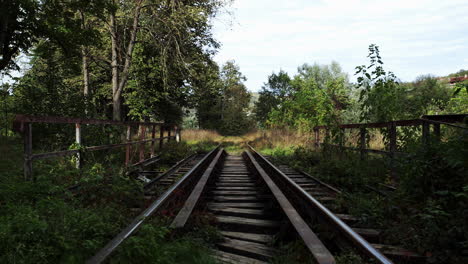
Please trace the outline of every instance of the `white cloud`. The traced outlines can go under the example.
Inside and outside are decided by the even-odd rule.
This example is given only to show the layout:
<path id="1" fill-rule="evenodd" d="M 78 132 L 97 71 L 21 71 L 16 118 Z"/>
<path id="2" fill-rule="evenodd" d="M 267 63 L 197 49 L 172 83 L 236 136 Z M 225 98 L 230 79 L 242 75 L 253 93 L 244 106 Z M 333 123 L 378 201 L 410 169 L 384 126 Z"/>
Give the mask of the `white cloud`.
<path id="1" fill-rule="evenodd" d="M 229 59 L 235 59 L 244 74 L 248 77 L 247 85 L 250 90 L 258 90 L 271 72 L 281 68 L 293 74 L 297 66 L 303 63 L 328 63 L 333 60 L 338 61 L 348 73 L 353 74 L 355 65 L 366 64 L 367 46 L 372 43 L 380 45 L 383 58 L 387 68 L 395 72 L 402 80 L 411 80 L 420 74 L 430 73 L 441 75 L 456 71 L 464 65 L 468 56 L 468 30 L 466 26 L 468 22 L 468 1 L 455 0 L 447 1 L 426 0 L 396 1 L 355 0 L 341 1 L 335 0 L 313 1 L 308 0 L 296 1 L 237 0 L 233 6 L 235 21 L 231 30 L 227 30 L 223 23 L 216 23 L 216 35 L 223 45 L 220 52 L 215 59 L 221 63 Z"/>

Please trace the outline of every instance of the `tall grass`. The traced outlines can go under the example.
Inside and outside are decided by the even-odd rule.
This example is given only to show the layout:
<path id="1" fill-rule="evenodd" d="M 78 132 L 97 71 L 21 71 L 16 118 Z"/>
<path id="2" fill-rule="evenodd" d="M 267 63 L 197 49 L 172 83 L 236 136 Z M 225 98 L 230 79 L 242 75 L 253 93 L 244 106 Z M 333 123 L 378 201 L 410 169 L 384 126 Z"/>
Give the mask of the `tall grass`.
<path id="1" fill-rule="evenodd" d="M 191 142 L 212 141 L 218 141 L 222 139 L 222 137 L 218 132 L 214 130 L 196 129 L 188 129 L 182 131 L 182 140 L 184 141 Z"/>
<path id="2" fill-rule="evenodd" d="M 273 130 L 259 130 L 251 132 L 245 135 L 244 138 L 251 143 L 252 146 L 259 149 L 270 148 L 284 148 L 304 146 L 312 146 L 314 141 L 314 137 L 312 133 L 301 132 L 290 129 L 275 129 Z"/>

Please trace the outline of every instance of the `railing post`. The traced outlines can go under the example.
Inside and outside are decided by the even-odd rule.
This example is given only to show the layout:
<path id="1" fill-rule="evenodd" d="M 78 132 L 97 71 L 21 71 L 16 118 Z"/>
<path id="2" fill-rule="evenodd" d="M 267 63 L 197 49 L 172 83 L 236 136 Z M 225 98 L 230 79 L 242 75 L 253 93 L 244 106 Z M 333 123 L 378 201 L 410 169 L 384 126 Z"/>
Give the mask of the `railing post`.
<path id="1" fill-rule="evenodd" d="M 156 126 L 154 125 L 152 125 L 151 138 L 152 139 L 151 144 L 151 156 L 149 157 L 153 157 L 155 152 L 155 134 Z"/>
<path id="2" fill-rule="evenodd" d="M 441 137 L 440 124 L 433 124 L 433 128 L 434 136 L 437 141 L 440 141 Z"/>
<path id="3" fill-rule="evenodd" d="M 168 140 L 166 141 L 170 142 L 171 140 L 171 134 L 172 126 L 170 126 L 170 128 L 169 126 L 167 130 L 168 132 Z"/>
<path id="4" fill-rule="evenodd" d="M 81 168 L 82 164 L 81 146 L 82 142 L 81 131 L 81 124 L 79 123 L 75 123 L 75 142 L 77 145 L 79 149 L 78 151 L 79 151 L 76 155 L 76 168 L 79 169 Z"/>
<path id="5" fill-rule="evenodd" d="M 33 179 L 32 158 L 32 123 L 26 123 L 23 128 L 23 132 L 24 152 L 24 179 L 28 181 Z"/>
<path id="6" fill-rule="evenodd" d="M 163 146 L 164 129 L 164 125 L 161 124 L 160 127 L 159 145 L 159 150 L 161 150 Z"/>
<path id="7" fill-rule="evenodd" d="M 319 128 L 314 128 L 315 142 L 315 147 L 318 148 L 319 148 L 320 144 L 320 133 Z"/>
<path id="8" fill-rule="evenodd" d="M 396 182 L 397 184 L 397 177 L 395 165 L 395 153 L 397 149 L 397 137 L 396 126 L 395 122 L 392 121 L 389 127 L 389 134 L 390 144 L 389 148 L 390 154 L 390 164 L 391 176 L 395 184 Z"/>
<path id="9" fill-rule="evenodd" d="M 366 146 L 366 129 L 365 127 L 361 127 L 360 130 L 360 154 L 361 160 L 364 160 L 366 156 L 366 150 L 365 152 Z"/>
<path id="10" fill-rule="evenodd" d="M 145 144 L 143 141 L 139 146 L 139 160 L 140 162 L 144 160 L 145 158 Z M 140 125 L 140 141 L 142 141 L 146 139 L 146 129 L 145 125 Z"/>
<path id="11" fill-rule="evenodd" d="M 181 142 L 181 130 L 178 126 L 176 129 L 176 142 Z"/>
<path id="12" fill-rule="evenodd" d="M 125 166 L 129 167 L 131 156 L 131 145 L 127 145 L 126 148 Z M 131 140 L 131 126 L 129 125 L 127 125 L 126 137 L 126 141 L 128 144 Z"/>
<path id="13" fill-rule="evenodd" d="M 425 121 L 422 121 L 422 143 L 425 145 L 429 144 L 429 137 L 430 133 L 429 128 L 429 123 Z"/>

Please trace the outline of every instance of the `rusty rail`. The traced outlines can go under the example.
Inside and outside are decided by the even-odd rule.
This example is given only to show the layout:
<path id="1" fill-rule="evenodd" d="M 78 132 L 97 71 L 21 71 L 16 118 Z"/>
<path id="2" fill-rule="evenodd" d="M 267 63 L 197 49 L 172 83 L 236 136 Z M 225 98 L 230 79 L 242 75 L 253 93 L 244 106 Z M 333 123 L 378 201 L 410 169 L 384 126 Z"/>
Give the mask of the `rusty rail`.
<path id="1" fill-rule="evenodd" d="M 132 160 L 131 153 L 133 145 L 137 145 L 139 150 L 139 163 L 144 162 L 148 153 L 145 153 L 145 144 L 151 142 L 150 153 L 150 159 L 154 157 L 156 141 L 159 141 L 159 149 L 163 148 L 164 140 L 168 142 L 173 139 L 179 142 L 181 139 L 181 129 L 175 124 L 156 122 L 126 122 L 110 120 L 91 119 L 60 117 L 54 117 L 46 116 L 42 117 L 22 115 L 16 115 L 12 125 L 15 132 L 22 133 L 24 149 L 24 176 L 26 180 L 34 179 L 33 174 L 33 161 L 47 158 L 74 155 L 76 155 L 76 167 L 81 168 L 83 160 L 83 151 L 97 151 L 117 148 L 126 147 L 125 165 L 130 167 Z M 32 153 L 33 127 L 34 123 L 51 124 L 75 124 L 75 143 L 79 145 L 81 149 L 66 150 L 34 154 Z M 82 134 L 81 125 L 107 125 L 126 126 L 127 130 L 126 135 L 126 142 L 124 143 L 94 146 L 85 147 L 82 141 Z M 140 140 L 132 141 L 131 127 L 139 126 L 139 132 Z M 151 126 L 151 139 L 147 139 L 146 128 Z M 159 127 L 160 133 L 160 137 L 156 138 L 156 127 Z M 174 131 L 174 136 L 171 135 L 171 131 Z M 164 136 L 164 132 L 167 132 L 167 136 Z"/>
<path id="2" fill-rule="evenodd" d="M 259 162 L 266 169 L 273 172 L 280 178 L 281 182 L 286 183 L 288 187 L 305 200 L 307 204 L 311 206 L 329 223 L 340 233 L 345 237 L 357 248 L 365 255 L 376 261 L 377 263 L 386 264 L 390 264 L 394 263 L 391 261 L 378 250 L 376 249 L 361 236 L 345 223 L 337 216 L 308 193 L 302 189 L 299 185 L 292 180 L 263 156 L 255 150 L 252 146 L 248 145 L 255 158 L 258 158 Z"/>
<path id="3" fill-rule="evenodd" d="M 207 166 L 214 158 L 220 147 L 218 146 L 210 152 L 191 169 L 170 188 L 156 200 L 145 210 L 138 216 L 125 228 L 92 257 L 85 262 L 88 264 L 94 264 L 101 263 L 111 255 L 123 241 L 133 234 L 148 218 L 162 208 L 169 200 L 175 196 L 176 191 L 187 186 L 190 179 L 197 177 L 200 173 L 204 172 Z"/>

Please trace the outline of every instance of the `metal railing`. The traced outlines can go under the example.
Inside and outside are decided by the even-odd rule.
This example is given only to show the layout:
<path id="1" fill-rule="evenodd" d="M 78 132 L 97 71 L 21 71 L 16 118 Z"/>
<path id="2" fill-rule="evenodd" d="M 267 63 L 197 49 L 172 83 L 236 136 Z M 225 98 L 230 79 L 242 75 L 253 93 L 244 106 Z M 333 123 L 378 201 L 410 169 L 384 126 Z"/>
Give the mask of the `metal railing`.
<path id="1" fill-rule="evenodd" d="M 148 154 L 150 158 L 154 157 L 155 152 L 156 142 L 159 142 L 159 149 L 161 149 L 165 140 L 169 141 L 173 139 L 177 141 L 181 141 L 181 130 L 177 125 L 158 122 L 125 122 L 109 120 L 56 117 L 52 117 L 48 116 L 44 117 L 21 115 L 16 115 L 13 124 L 13 129 L 22 135 L 24 148 L 24 176 L 26 180 L 34 179 L 33 172 L 33 161 L 47 158 L 74 155 L 76 155 L 76 168 L 82 167 L 83 158 L 82 151 L 97 151 L 117 148 L 126 147 L 125 163 L 126 167 L 131 165 L 132 159 L 130 154 L 134 145 L 138 145 L 139 151 L 139 162 L 143 162 Z M 74 141 L 79 147 L 79 149 L 64 150 L 58 151 L 34 154 L 32 153 L 33 133 L 33 123 L 48 124 L 73 124 L 75 128 L 75 136 Z M 82 125 L 105 125 L 126 126 L 126 142 L 122 143 L 94 146 L 84 146 L 82 139 Z M 132 142 L 132 128 L 137 126 L 139 130 L 139 140 Z M 145 147 L 145 143 L 151 143 L 150 152 L 146 154 Z M 147 140 L 147 128 L 151 127 L 151 138 Z M 156 137 L 156 128 L 159 127 L 159 137 Z M 174 130 L 174 136 L 170 134 Z"/>

